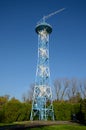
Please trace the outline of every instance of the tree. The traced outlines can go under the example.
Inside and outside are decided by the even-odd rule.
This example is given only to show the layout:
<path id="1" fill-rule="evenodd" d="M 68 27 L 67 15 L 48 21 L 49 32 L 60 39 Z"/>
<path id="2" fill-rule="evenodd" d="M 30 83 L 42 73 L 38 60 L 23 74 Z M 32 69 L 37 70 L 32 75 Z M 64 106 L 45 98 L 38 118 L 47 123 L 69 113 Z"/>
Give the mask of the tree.
<path id="1" fill-rule="evenodd" d="M 28 102 L 32 101 L 33 94 L 34 88 L 35 85 L 33 84 L 31 84 L 29 89 L 26 94 L 25 92 L 22 96 L 22 98 L 24 102 Z"/>
<path id="2" fill-rule="evenodd" d="M 8 102 L 10 96 L 8 95 L 3 95 L 5 96 L 0 96 L 0 108 L 1 106 L 2 105 L 3 105 Z"/>
<path id="3" fill-rule="evenodd" d="M 21 102 L 18 100 L 14 98 L 13 98 L 9 101 L 7 101 L 9 102 L 5 104 L 4 109 L 5 118 L 4 121 L 7 122 L 12 122 L 17 121 L 18 118 L 20 114 L 19 112 L 22 107 Z"/>
<path id="4" fill-rule="evenodd" d="M 78 98 L 79 95 L 81 98 L 80 94 L 79 89 L 78 85 L 79 87 L 78 82 L 79 81 L 75 78 L 71 79 L 69 82 L 69 86 L 67 92 L 68 100 L 72 102 L 76 102 L 75 98 L 76 99 L 77 99 L 77 102 L 78 100 L 77 98 Z"/>
<path id="5" fill-rule="evenodd" d="M 61 78 L 63 79 L 58 79 L 54 81 L 54 87 L 57 101 L 58 100 L 65 100 L 67 97 L 67 90 L 69 87 L 70 81 L 66 78 Z"/>
<path id="6" fill-rule="evenodd" d="M 64 78 L 63 81 L 63 88 L 61 98 L 61 100 L 64 100 L 66 97 L 66 92 L 69 86 L 70 82 L 67 78 Z"/>
<path id="7" fill-rule="evenodd" d="M 58 79 L 54 81 L 54 86 L 56 97 L 57 100 L 60 100 L 60 95 L 62 84 L 61 86 L 61 81 L 62 80 Z"/>
<path id="8" fill-rule="evenodd" d="M 86 99 L 86 80 L 82 81 L 84 82 L 80 82 L 80 85 L 79 83 L 81 94 L 83 99 Z"/>

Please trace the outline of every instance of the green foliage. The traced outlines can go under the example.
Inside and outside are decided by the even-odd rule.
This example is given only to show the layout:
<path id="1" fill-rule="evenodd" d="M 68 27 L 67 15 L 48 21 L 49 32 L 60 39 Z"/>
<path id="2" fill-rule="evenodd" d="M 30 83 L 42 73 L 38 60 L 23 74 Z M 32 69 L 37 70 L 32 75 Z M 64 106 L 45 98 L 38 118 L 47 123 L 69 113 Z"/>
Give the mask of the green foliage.
<path id="1" fill-rule="evenodd" d="M 6 103 L 8 102 L 9 96 L 10 95 L 6 95 L 4 96 L 0 96 L 0 107 Z"/>
<path id="2" fill-rule="evenodd" d="M 18 121 L 29 120 L 30 111 L 31 107 L 30 104 L 26 103 L 27 104 L 23 103 L 22 103 L 15 99 L 11 99 L 4 107 L 4 116 L 5 114 L 4 122 L 13 122 Z"/>
<path id="3" fill-rule="evenodd" d="M 5 115 L 4 112 L 4 105 L 8 102 L 9 96 L 10 95 L 6 95 L 4 96 L 0 96 L 0 122 L 3 122 L 5 117 L 3 116 Z"/>
<path id="4" fill-rule="evenodd" d="M 83 120 L 86 125 L 86 99 L 85 99 L 81 101 L 81 112 L 83 119 Z"/>
<path id="5" fill-rule="evenodd" d="M 55 119 L 58 120 L 70 120 L 71 119 L 71 115 L 70 106 L 68 103 L 62 102 L 54 102 L 54 107 Z"/>
<path id="6" fill-rule="evenodd" d="M 29 103 L 22 103 L 22 106 L 20 110 L 19 111 L 20 114 L 17 120 L 18 121 L 22 121 L 29 120 L 30 116 L 31 106 Z"/>
<path id="7" fill-rule="evenodd" d="M 55 119 L 58 120 L 66 120 L 64 121 L 68 120 L 72 120 L 72 115 L 74 114 L 78 115 L 77 114 L 80 110 L 80 103 L 74 104 L 68 102 L 62 101 L 54 101 L 53 106 L 54 104 L 54 109 Z"/>
<path id="8" fill-rule="evenodd" d="M 22 106 L 20 102 L 17 100 L 13 99 L 11 100 L 4 106 L 5 114 L 5 122 L 10 122 L 17 121 L 18 118 L 20 114 L 20 110 Z"/>
<path id="9" fill-rule="evenodd" d="M 9 100 L 5 97 L 0 97 L 0 122 L 4 123 L 2 122 L 9 123 L 19 121 L 26 121 L 30 119 L 31 107 L 32 102 L 31 104 L 31 102 L 27 102 L 23 103 L 18 100 L 14 98 L 13 98 Z M 53 102 L 54 110 L 55 120 L 57 120 L 68 121 L 73 119 L 72 115 L 75 114 L 76 116 L 77 121 L 81 121 L 85 123 L 86 123 L 86 99 L 82 99 L 84 100 L 81 100 L 81 102 L 75 103 L 73 103 L 69 101 L 55 101 Z"/>
<path id="10" fill-rule="evenodd" d="M 3 122 L 4 120 L 4 111 L 3 107 L 1 108 L 0 109 L 0 122 Z"/>

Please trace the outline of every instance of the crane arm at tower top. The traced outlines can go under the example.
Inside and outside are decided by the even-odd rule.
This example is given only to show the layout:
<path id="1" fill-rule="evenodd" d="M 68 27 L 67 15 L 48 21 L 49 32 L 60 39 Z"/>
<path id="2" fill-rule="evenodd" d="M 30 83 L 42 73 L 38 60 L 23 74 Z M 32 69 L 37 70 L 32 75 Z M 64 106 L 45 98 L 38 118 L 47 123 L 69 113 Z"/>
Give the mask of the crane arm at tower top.
<path id="1" fill-rule="evenodd" d="M 63 9 L 60 9 L 54 12 L 49 14 L 49 15 L 43 17 L 43 19 L 44 21 L 50 17 L 56 14 L 61 12 L 61 11 L 65 10 L 65 8 L 61 8 Z"/>
<path id="2" fill-rule="evenodd" d="M 45 22 L 45 20 L 56 14 L 61 12 L 65 10 L 65 8 L 62 8 L 58 10 L 45 16 L 38 22 L 39 24 L 40 21 Z"/>

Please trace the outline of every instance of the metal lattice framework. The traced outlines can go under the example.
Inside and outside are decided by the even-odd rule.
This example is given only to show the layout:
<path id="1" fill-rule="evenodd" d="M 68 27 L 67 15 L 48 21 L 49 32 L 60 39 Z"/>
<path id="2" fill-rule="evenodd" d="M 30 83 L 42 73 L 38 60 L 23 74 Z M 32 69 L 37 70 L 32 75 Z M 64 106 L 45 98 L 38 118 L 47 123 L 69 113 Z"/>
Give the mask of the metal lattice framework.
<path id="1" fill-rule="evenodd" d="M 49 60 L 49 35 L 52 31 L 52 27 L 48 24 L 44 22 L 39 24 L 36 27 L 36 31 L 38 35 L 38 58 L 37 65 L 36 76 L 34 89 L 33 98 L 31 114 L 30 120 L 38 119 L 41 120 L 47 120 L 49 119 L 54 120 L 54 114 L 52 100 L 52 94 L 50 84 L 50 77 Z"/>

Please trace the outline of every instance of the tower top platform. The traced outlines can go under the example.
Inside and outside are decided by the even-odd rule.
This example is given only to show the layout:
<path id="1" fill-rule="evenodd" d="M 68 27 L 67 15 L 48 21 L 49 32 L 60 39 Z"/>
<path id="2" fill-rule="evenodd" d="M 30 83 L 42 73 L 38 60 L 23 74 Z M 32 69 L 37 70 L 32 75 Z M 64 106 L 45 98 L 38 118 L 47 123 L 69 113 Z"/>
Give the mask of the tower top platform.
<path id="1" fill-rule="evenodd" d="M 46 29 L 46 30 L 49 35 L 52 31 L 52 29 L 51 25 L 45 22 L 41 22 L 43 23 L 38 24 L 35 29 L 36 32 L 38 33 L 43 30 Z"/>

